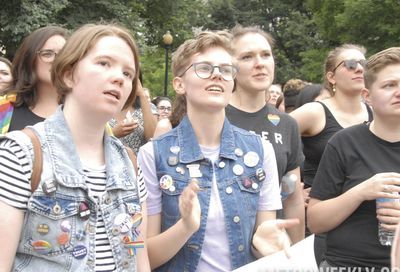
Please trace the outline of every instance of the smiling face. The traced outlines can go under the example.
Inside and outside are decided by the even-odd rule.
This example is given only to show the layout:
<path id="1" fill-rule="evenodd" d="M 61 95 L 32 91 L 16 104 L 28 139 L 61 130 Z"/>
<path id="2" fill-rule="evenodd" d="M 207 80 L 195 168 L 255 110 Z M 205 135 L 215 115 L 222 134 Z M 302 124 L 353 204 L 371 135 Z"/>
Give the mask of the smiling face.
<path id="1" fill-rule="evenodd" d="M 257 33 L 248 33 L 239 37 L 234 40 L 234 50 L 235 63 L 239 70 L 236 80 L 238 91 L 259 92 L 265 92 L 271 85 L 274 78 L 274 60 L 271 47 L 266 38 Z"/>
<path id="2" fill-rule="evenodd" d="M 228 103 L 233 91 L 234 81 L 232 80 L 226 81 L 222 76 L 219 69 L 215 68 L 210 78 L 200 78 L 196 73 L 193 65 L 181 76 L 175 77 L 173 82 L 175 90 L 179 94 L 185 94 L 186 96 L 188 112 L 192 110 L 198 111 L 211 110 L 222 111 Z M 190 65 L 194 63 L 207 63 L 215 66 L 232 65 L 232 57 L 226 50 L 221 47 L 211 47 L 203 52 L 194 54 L 191 58 Z"/>
<path id="3" fill-rule="evenodd" d="M 4 62 L 0 61 L 0 94 L 1 92 L 1 91 L 8 87 L 12 80 L 12 77 L 9 65 Z"/>
<path id="4" fill-rule="evenodd" d="M 376 74 L 376 78 L 370 87 L 369 91 L 365 90 L 364 91 L 365 100 L 373 107 L 374 113 L 374 118 L 387 119 L 394 117 L 398 122 L 400 119 L 400 63 L 396 64 L 388 65 Z"/>
<path id="5" fill-rule="evenodd" d="M 358 63 L 355 69 L 350 69 L 345 66 L 342 62 L 345 60 L 352 60 L 350 59 L 359 60 L 365 60 L 365 56 L 359 50 L 353 49 L 347 49 L 342 52 L 338 57 L 336 61 L 335 67 L 337 67 L 335 71 L 327 73 L 327 77 L 330 83 L 336 86 L 336 90 L 342 91 L 349 94 L 359 95 L 364 87 L 364 79 L 363 75 L 364 69 L 362 65 Z"/>
<path id="6" fill-rule="evenodd" d="M 109 119 L 121 110 L 132 90 L 132 82 L 135 76 L 136 69 L 134 55 L 128 44 L 122 39 L 116 36 L 105 36 L 100 38 L 84 57 L 78 63 L 72 74 L 68 72 L 65 77 L 65 81 L 72 90 L 66 97 L 65 105 L 72 103 L 77 104 L 79 108 L 92 113 L 96 116 L 103 115 L 105 120 Z"/>
<path id="7" fill-rule="evenodd" d="M 38 54 L 36 56 L 35 68 L 37 75 L 38 84 L 52 84 L 51 81 L 51 73 L 52 61 L 48 62 L 43 61 L 42 58 L 40 58 Z M 64 37 L 59 35 L 54 35 L 56 36 L 53 36 L 48 39 L 40 50 L 41 51 L 48 51 L 46 50 L 52 51 L 58 54 L 61 49 L 62 49 L 66 42 L 65 38 Z M 43 58 L 45 61 L 46 59 Z"/>
<path id="8" fill-rule="evenodd" d="M 163 119 L 167 118 L 171 115 L 171 111 L 172 107 L 171 102 L 167 100 L 162 100 L 158 103 L 157 108 L 157 110 L 159 115 L 159 119 Z"/>

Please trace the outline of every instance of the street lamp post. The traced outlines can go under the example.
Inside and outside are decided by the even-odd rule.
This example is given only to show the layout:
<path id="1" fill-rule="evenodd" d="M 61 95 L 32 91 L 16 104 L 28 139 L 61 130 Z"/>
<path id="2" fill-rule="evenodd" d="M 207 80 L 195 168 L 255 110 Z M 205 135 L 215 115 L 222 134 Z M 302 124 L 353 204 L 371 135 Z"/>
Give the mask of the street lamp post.
<path id="1" fill-rule="evenodd" d="M 167 31 L 163 36 L 163 41 L 165 49 L 165 70 L 164 89 L 164 96 L 167 96 L 168 92 L 167 88 L 168 82 L 168 51 L 173 41 L 173 37 L 170 33 L 170 31 Z"/>

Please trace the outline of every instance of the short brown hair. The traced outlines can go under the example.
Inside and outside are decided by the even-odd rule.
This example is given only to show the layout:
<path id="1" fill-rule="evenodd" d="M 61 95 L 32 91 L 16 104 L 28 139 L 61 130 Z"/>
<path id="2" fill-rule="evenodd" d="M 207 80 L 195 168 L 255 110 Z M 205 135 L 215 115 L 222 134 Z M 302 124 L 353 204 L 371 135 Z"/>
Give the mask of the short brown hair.
<path id="1" fill-rule="evenodd" d="M 323 87 L 333 96 L 334 94 L 333 89 L 333 85 L 328 81 L 327 77 L 327 73 L 329 72 L 333 72 L 337 64 L 337 61 L 342 52 L 346 51 L 347 50 L 357 50 L 361 52 L 361 53 L 365 55 L 366 51 L 365 47 L 359 45 L 351 44 L 344 44 L 340 46 L 335 48 L 329 52 L 324 64 L 324 72 Z"/>
<path id="2" fill-rule="evenodd" d="M 290 90 L 295 92 L 298 93 L 308 84 L 306 82 L 300 79 L 292 78 L 294 79 L 289 79 L 284 85 L 283 89 L 283 93 L 284 93 Z"/>
<path id="3" fill-rule="evenodd" d="M 259 34 L 265 38 L 271 47 L 272 50 L 274 48 L 275 42 L 271 35 L 257 26 L 252 26 L 244 27 L 239 24 L 237 25 L 231 29 L 231 33 L 233 37 L 233 42 L 237 39 L 249 33 Z"/>
<path id="4" fill-rule="evenodd" d="M 375 54 L 371 56 L 368 60 L 366 68 L 364 71 L 365 86 L 369 89 L 376 79 L 376 75 L 382 70 L 386 67 L 390 65 L 400 64 L 400 47 L 393 47 L 386 49 Z"/>
<path id="5" fill-rule="evenodd" d="M 210 31 L 201 32 L 193 39 L 186 40 L 183 44 L 179 46 L 177 50 L 173 53 L 172 58 L 172 70 L 174 77 L 180 76 L 183 71 L 190 65 L 191 58 L 194 54 L 205 51 L 210 48 L 215 47 L 220 47 L 226 50 L 230 54 L 234 53 L 231 46 L 231 36 L 228 32 L 224 31 L 218 31 L 214 32 Z"/>
<path id="6" fill-rule="evenodd" d="M 95 45 L 100 38 L 107 36 L 115 36 L 120 38 L 126 42 L 133 52 L 135 65 L 135 74 L 132 83 L 132 91 L 127 100 L 124 106 L 124 108 L 132 104 L 136 94 L 136 90 L 139 74 L 139 56 L 136 44 L 130 32 L 126 29 L 115 24 L 86 24 L 74 32 L 63 48 L 54 62 L 51 76 L 53 83 L 57 89 L 59 97 L 59 102 L 63 104 L 65 97 L 71 90 L 64 81 L 64 74 L 69 71 L 72 73 L 75 69 L 77 65 Z"/>

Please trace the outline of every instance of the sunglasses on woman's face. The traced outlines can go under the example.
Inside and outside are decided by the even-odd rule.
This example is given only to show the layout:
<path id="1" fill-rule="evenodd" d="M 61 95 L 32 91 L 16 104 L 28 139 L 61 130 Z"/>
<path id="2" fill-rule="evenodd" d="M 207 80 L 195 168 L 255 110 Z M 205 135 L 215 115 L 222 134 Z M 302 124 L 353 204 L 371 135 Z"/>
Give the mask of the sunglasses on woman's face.
<path id="1" fill-rule="evenodd" d="M 333 73 L 340 65 L 344 64 L 344 68 L 345 67 L 349 70 L 356 70 L 356 69 L 359 63 L 364 69 L 366 67 L 367 61 L 368 60 L 362 59 L 358 60 L 354 59 L 349 59 L 351 60 L 344 60 L 339 63 L 333 70 Z"/>

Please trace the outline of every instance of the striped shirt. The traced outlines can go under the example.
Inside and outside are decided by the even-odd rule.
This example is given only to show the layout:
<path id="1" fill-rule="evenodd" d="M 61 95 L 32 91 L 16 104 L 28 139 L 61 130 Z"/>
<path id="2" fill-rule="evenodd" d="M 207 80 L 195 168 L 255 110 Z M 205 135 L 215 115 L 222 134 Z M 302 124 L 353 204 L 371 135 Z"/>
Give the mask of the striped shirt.
<path id="1" fill-rule="evenodd" d="M 31 195 L 30 189 L 30 179 L 32 170 L 29 163 L 29 159 L 18 144 L 11 140 L 4 140 L 0 142 L 0 200 L 9 205 L 26 212 L 28 200 Z M 115 262 L 112 253 L 109 240 L 106 233 L 104 222 L 101 212 L 97 212 L 97 216 L 95 242 L 96 262 L 96 271 L 115 271 Z M 105 192 L 106 180 L 106 173 L 105 166 L 95 168 L 84 167 L 85 178 L 88 188 L 89 195 L 94 197 L 97 201 Z M 147 198 L 147 192 L 144 181 L 142 171 L 138 167 L 138 181 L 140 204 Z"/>

